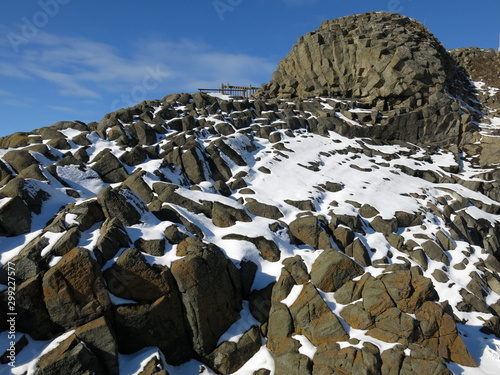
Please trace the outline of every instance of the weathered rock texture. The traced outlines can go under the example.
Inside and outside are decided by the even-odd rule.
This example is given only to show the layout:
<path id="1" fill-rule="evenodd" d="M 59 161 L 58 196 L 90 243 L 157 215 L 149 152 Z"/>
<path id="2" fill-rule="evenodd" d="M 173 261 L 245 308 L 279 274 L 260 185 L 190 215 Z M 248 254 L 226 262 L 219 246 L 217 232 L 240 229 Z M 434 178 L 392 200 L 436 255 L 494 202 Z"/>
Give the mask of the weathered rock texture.
<path id="1" fill-rule="evenodd" d="M 373 109 L 388 117 L 380 121 L 380 127 L 351 130 L 359 136 L 363 134 L 388 139 L 401 139 L 413 142 L 443 142 L 461 143 L 461 133 L 471 127 L 470 119 L 459 114 L 459 107 L 471 113 L 469 106 L 475 106 L 471 85 L 464 70 L 456 65 L 455 61 L 436 38 L 419 22 L 397 14 L 380 12 L 355 15 L 324 22 L 319 29 L 300 38 L 287 57 L 281 61 L 269 84 L 264 85 L 259 95 L 269 98 L 273 97 L 305 99 L 317 97 L 338 97 L 361 101 L 369 109 Z M 373 122 L 378 122 L 376 114 Z"/>
<path id="2" fill-rule="evenodd" d="M 402 16 L 385 13 L 370 13 L 326 22 L 318 31 L 306 35 L 280 65 L 271 83 L 254 99 L 240 98 L 222 99 L 205 93 L 175 94 L 106 115 L 99 123 L 62 122 L 27 133 L 16 133 L 0 140 L 0 284 L 0 334 L 7 336 L 7 313 L 12 311 L 12 286 L 15 281 L 18 341 L 15 345 L 19 360 L 34 361 L 34 374 L 117 374 L 133 371 L 142 375 L 167 375 L 173 365 L 199 366 L 195 373 L 235 373 L 245 366 L 256 375 L 283 374 L 451 374 L 452 363 L 473 368 L 500 336 L 500 156 L 494 120 L 481 119 L 481 133 L 467 126 L 475 112 L 471 100 L 477 98 L 463 70 L 421 24 Z M 493 80 L 480 66 L 496 59 L 497 53 L 471 50 L 454 53 L 473 76 Z M 123 359 L 145 354 L 152 353 L 141 369 L 123 369 Z M 0 373 L 5 367 L 8 353 L 0 353 Z M 38 356 L 44 344 L 35 340 L 47 340 L 51 347 Z"/>
<path id="3" fill-rule="evenodd" d="M 450 53 L 467 72 L 474 82 L 482 83 L 477 91 L 478 96 L 484 106 L 500 111 L 500 76 L 498 72 L 500 71 L 500 52 L 490 49 L 486 50 L 475 47 L 470 48 L 461 48 L 449 51 Z"/>

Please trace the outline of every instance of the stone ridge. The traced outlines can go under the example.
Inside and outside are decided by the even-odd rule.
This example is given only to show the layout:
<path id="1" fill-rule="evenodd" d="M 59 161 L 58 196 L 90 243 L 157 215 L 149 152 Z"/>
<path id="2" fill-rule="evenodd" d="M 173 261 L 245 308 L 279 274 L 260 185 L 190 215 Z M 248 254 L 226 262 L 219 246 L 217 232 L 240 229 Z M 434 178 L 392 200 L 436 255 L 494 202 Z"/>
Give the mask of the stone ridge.
<path id="1" fill-rule="evenodd" d="M 318 30 L 311 32 L 300 38 L 287 57 L 281 60 L 270 83 L 264 85 L 258 95 L 268 98 L 272 97 L 305 99 L 315 97 L 331 97 L 348 98 L 363 101 L 369 108 L 374 107 L 382 111 L 395 111 L 392 117 L 411 112 L 415 113 L 412 119 L 413 131 L 403 133 L 408 135 L 406 140 L 422 142 L 445 142 L 460 143 L 462 131 L 467 130 L 467 119 L 459 119 L 459 108 L 468 113 L 473 113 L 478 107 L 473 88 L 466 73 L 433 35 L 419 22 L 398 14 L 373 12 L 325 21 Z M 436 130 L 429 132 L 431 126 Z M 451 111 L 456 115 L 450 116 Z"/>
<path id="2" fill-rule="evenodd" d="M 486 318 L 480 332 L 500 336 L 500 302 L 492 298 L 500 293 L 500 222 L 500 205 L 478 194 L 483 193 L 500 202 L 500 189 L 493 176 L 480 169 L 469 179 L 468 159 L 459 160 L 458 149 L 423 148 L 407 143 L 343 138 L 336 130 L 371 129 L 372 113 L 359 111 L 354 102 L 320 98 L 308 101 L 223 99 L 204 93 L 172 95 L 108 114 L 98 123 L 63 122 L 28 133 L 17 133 L 0 140 L 0 196 L 0 242 L 8 244 L 26 243 L 8 263 L 16 267 L 18 331 L 26 335 L 17 352 L 28 356 L 34 348 L 33 340 L 62 340 L 55 349 L 40 355 L 36 374 L 51 375 L 85 373 L 120 375 L 120 358 L 154 346 L 158 351 L 140 375 L 165 375 L 168 368 L 194 360 L 212 373 L 233 374 L 247 364 L 259 375 L 271 373 L 253 357 L 264 348 L 275 361 L 275 374 L 332 374 L 392 373 L 451 374 L 445 363 L 478 366 L 456 324 L 478 314 Z M 287 196 L 286 189 L 271 199 L 272 180 L 288 181 L 287 172 L 301 182 L 293 186 L 299 195 Z M 389 218 L 380 209 L 390 198 L 379 197 L 380 190 L 398 190 L 401 184 L 412 188 L 391 195 L 398 210 Z M 237 342 L 221 340 L 227 329 L 234 326 L 242 336 Z M 312 358 L 302 354 L 301 341 L 307 340 L 318 349 Z M 8 311 L 8 289 L 0 290 L 0 315 Z M 0 287 L 6 286 L 9 264 L 0 267 Z M 382 353 L 372 340 L 395 345 Z M 367 332 L 365 339 L 356 338 L 347 327 Z M 273 275 L 264 274 L 262 265 L 277 265 Z M 239 247 L 247 249 L 240 259 L 229 258 Z M 368 195 L 377 193 L 377 202 L 364 202 L 365 188 Z M 329 293 L 342 308 L 333 312 Z M 155 228 L 155 238 L 139 228 Z M 443 290 L 450 293 L 450 303 L 443 302 Z M 406 199 L 416 202 L 415 209 L 407 208 Z M 370 245 L 374 235 L 380 245 Z M 9 328 L 0 322 L 0 333 Z"/>
<path id="3" fill-rule="evenodd" d="M 478 92 L 478 96 L 484 106 L 494 109 L 500 110 L 500 53 L 491 48 L 487 50 L 475 47 L 461 48 L 449 51 L 466 71 L 474 82 L 481 82 L 485 84 Z"/>

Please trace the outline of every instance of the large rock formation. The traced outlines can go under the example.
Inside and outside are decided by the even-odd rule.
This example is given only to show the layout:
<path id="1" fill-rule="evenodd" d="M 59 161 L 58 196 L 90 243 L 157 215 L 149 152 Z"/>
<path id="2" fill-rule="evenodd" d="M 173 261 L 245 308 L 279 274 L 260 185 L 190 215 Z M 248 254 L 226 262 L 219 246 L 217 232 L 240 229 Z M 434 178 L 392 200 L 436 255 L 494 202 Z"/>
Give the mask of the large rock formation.
<path id="1" fill-rule="evenodd" d="M 468 372 L 463 367 L 500 366 L 498 356 L 488 355 L 500 336 L 500 177 L 497 136 L 500 120 L 493 111 L 478 124 L 482 131 L 467 128 L 475 95 L 466 76 L 436 39 L 417 22 L 395 14 L 371 13 L 326 22 L 318 31 L 302 38 L 257 99 L 224 99 L 204 93 L 175 94 L 106 115 L 100 123 L 63 122 L 28 133 L 17 133 L 0 140 L 0 287 L 1 337 L 9 335 L 8 314 L 15 310 L 17 335 L 12 349 L 0 354 L 0 372 L 7 368 L 10 352 L 17 351 L 18 365 L 35 374 L 121 374 L 215 373 L 282 374 L 446 374 Z"/>
<path id="2" fill-rule="evenodd" d="M 477 107 L 468 77 L 437 39 L 419 22 L 398 14 L 380 12 L 355 15 L 324 22 L 319 29 L 300 38 L 287 57 L 281 61 L 270 82 L 258 94 L 268 98 L 275 97 L 305 99 L 317 97 L 331 97 L 344 98 L 360 101 L 369 109 L 374 108 L 389 118 L 381 120 L 384 130 L 374 133 L 373 129 L 365 129 L 366 135 L 374 135 L 386 139 L 401 139 L 413 142 L 444 142 L 461 143 L 461 133 L 470 127 L 470 118 L 461 116 L 461 112 L 474 113 L 473 107 Z"/>

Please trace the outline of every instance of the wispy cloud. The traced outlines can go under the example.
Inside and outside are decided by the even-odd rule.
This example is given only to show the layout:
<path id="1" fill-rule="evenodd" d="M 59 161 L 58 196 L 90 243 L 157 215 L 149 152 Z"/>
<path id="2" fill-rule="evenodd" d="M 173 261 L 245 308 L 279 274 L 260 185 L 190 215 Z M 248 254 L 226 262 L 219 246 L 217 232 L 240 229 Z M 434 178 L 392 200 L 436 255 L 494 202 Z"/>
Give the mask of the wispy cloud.
<path id="1" fill-rule="evenodd" d="M 51 106 L 53 105 L 46 107 L 48 108 L 59 112 L 63 112 L 75 114 L 79 114 L 80 112 L 80 111 L 73 108 L 62 106 Z"/>
<path id="2" fill-rule="evenodd" d="M 270 76 L 276 64 L 261 57 L 219 51 L 216 46 L 210 46 L 203 43 L 190 40 L 170 41 L 152 39 L 136 41 L 127 52 L 110 45 L 83 38 L 60 36 L 42 32 L 17 54 L 0 46 L 3 61 L 0 65 L 0 74 L 14 79 L 31 80 L 40 80 L 56 89 L 60 95 L 78 97 L 82 99 L 96 100 L 110 94 L 126 92 L 141 84 L 152 68 L 156 67 L 161 77 L 162 86 L 179 88 L 183 87 L 187 90 L 196 90 L 198 85 L 218 85 L 222 82 L 247 83 L 260 83 L 257 77 Z"/>
<path id="3" fill-rule="evenodd" d="M 15 96 L 14 94 L 8 91 L 7 91 L 0 89 L 0 96 L 5 97 L 11 97 Z"/>

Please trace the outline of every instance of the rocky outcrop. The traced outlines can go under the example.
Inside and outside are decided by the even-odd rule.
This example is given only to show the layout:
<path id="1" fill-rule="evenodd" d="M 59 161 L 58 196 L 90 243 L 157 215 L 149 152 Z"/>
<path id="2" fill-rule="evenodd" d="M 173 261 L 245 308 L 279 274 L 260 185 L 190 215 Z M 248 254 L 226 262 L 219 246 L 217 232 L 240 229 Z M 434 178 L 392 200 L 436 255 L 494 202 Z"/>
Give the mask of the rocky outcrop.
<path id="1" fill-rule="evenodd" d="M 461 48 L 449 51 L 450 53 L 467 72 L 473 81 L 476 82 L 478 97 L 485 107 L 500 110 L 500 78 L 497 73 L 500 69 L 500 53 L 492 49 L 485 50 L 475 47 L 469 48 Z"/>
<path id="2" fill-rule="evenodd" d="M 44 275 L 42 285 L 45 304 L 51 320 L 56 324 L 66 329 L 74 328 L 91 321 L 102 316 L 110 317 L 112 306 L 101 271 L 96 262 L 87 249 L 76 248 L 64 256 L 61 261 Z"/>
<path id="3" fill-rule="evenodd" d="M 224 256 L 216 246 L 203 243 L 195 238 L 190 238 L 178 245 L 177 255 L 185 257 L 172 264 L 172 273 L 177 283 L 186 312 L 186 316 L 193 339 L 193 348 L 196 353 L 203 356 L 210 354 L 215 348 L 220 335 L 226 331 L 232 323 L 238 319 L 241 308 L 241 286 L 240 275 L 233 263 Z"/>
<path id="4" fill-rule="evenodd" d="M 144 375 L 166 375 L 170 369 L 227 374 L 247 370 L 257 375 L 282 374 L 392 374 L 421 373 L 450 374 L 456 366 L 479 367 L 500 334 L 500 192 L 494 111 L 480 121 L 481 133 L 468 125 L 476 112 L 465 74 L 428 31 L 415 21 L 394 14 L 372 13 L 325 22 L 318 31 L 306 35 L 280 65 L 273 81 L 255 99 L 213 96 L 207 93 L 175 94 L 108 114 L 98 123 L 63 122 L 28 133 L 17 133 L 0 140 L 0 206 L 0 311 L 4 317 L 11 311 L 14 283 L 18 363 L 40 374 L 80 373 L 115 374 L 131 371 Z M 9 352 L 0 353 L 0 373 L 7 364 Z M 7 336 L 7 319 L 1 319 L 0 334 Z"/>
<path id="5" fill-rule="evenodd" d="M 305 99 L 317 97 L 340 97 L 362 102 L 368 111 L 341 111 L 342 115 L 352 119 L 370 123 L 376 126 L 359 128 L 335 126 L 335 119 L 324 119 L 329 122 L 341 133 L 355 132 L 357 136 L 372 136 L 384 139 L 398 139 L 414 142 L 443 142 L 459 144 L 462 140 L 462 133 L 471 127 L 470 119 L 459 115 L 459 108 L 473 115 L 470 106 L 475 107 L 473 92 L 467 76 L 436 38 L 419 22 L 397 14 L 378 12 L 373 12 L 325 21 L 319 29 L 300 38 L 287 57 L 281 61 L 270 82 L 256 95 L 268 98 L 275 97 Z M 368 119 L 362 119 L 363 113 L 368 113 Z M 462 102 L 468 103 L 464 108 Z"/>

